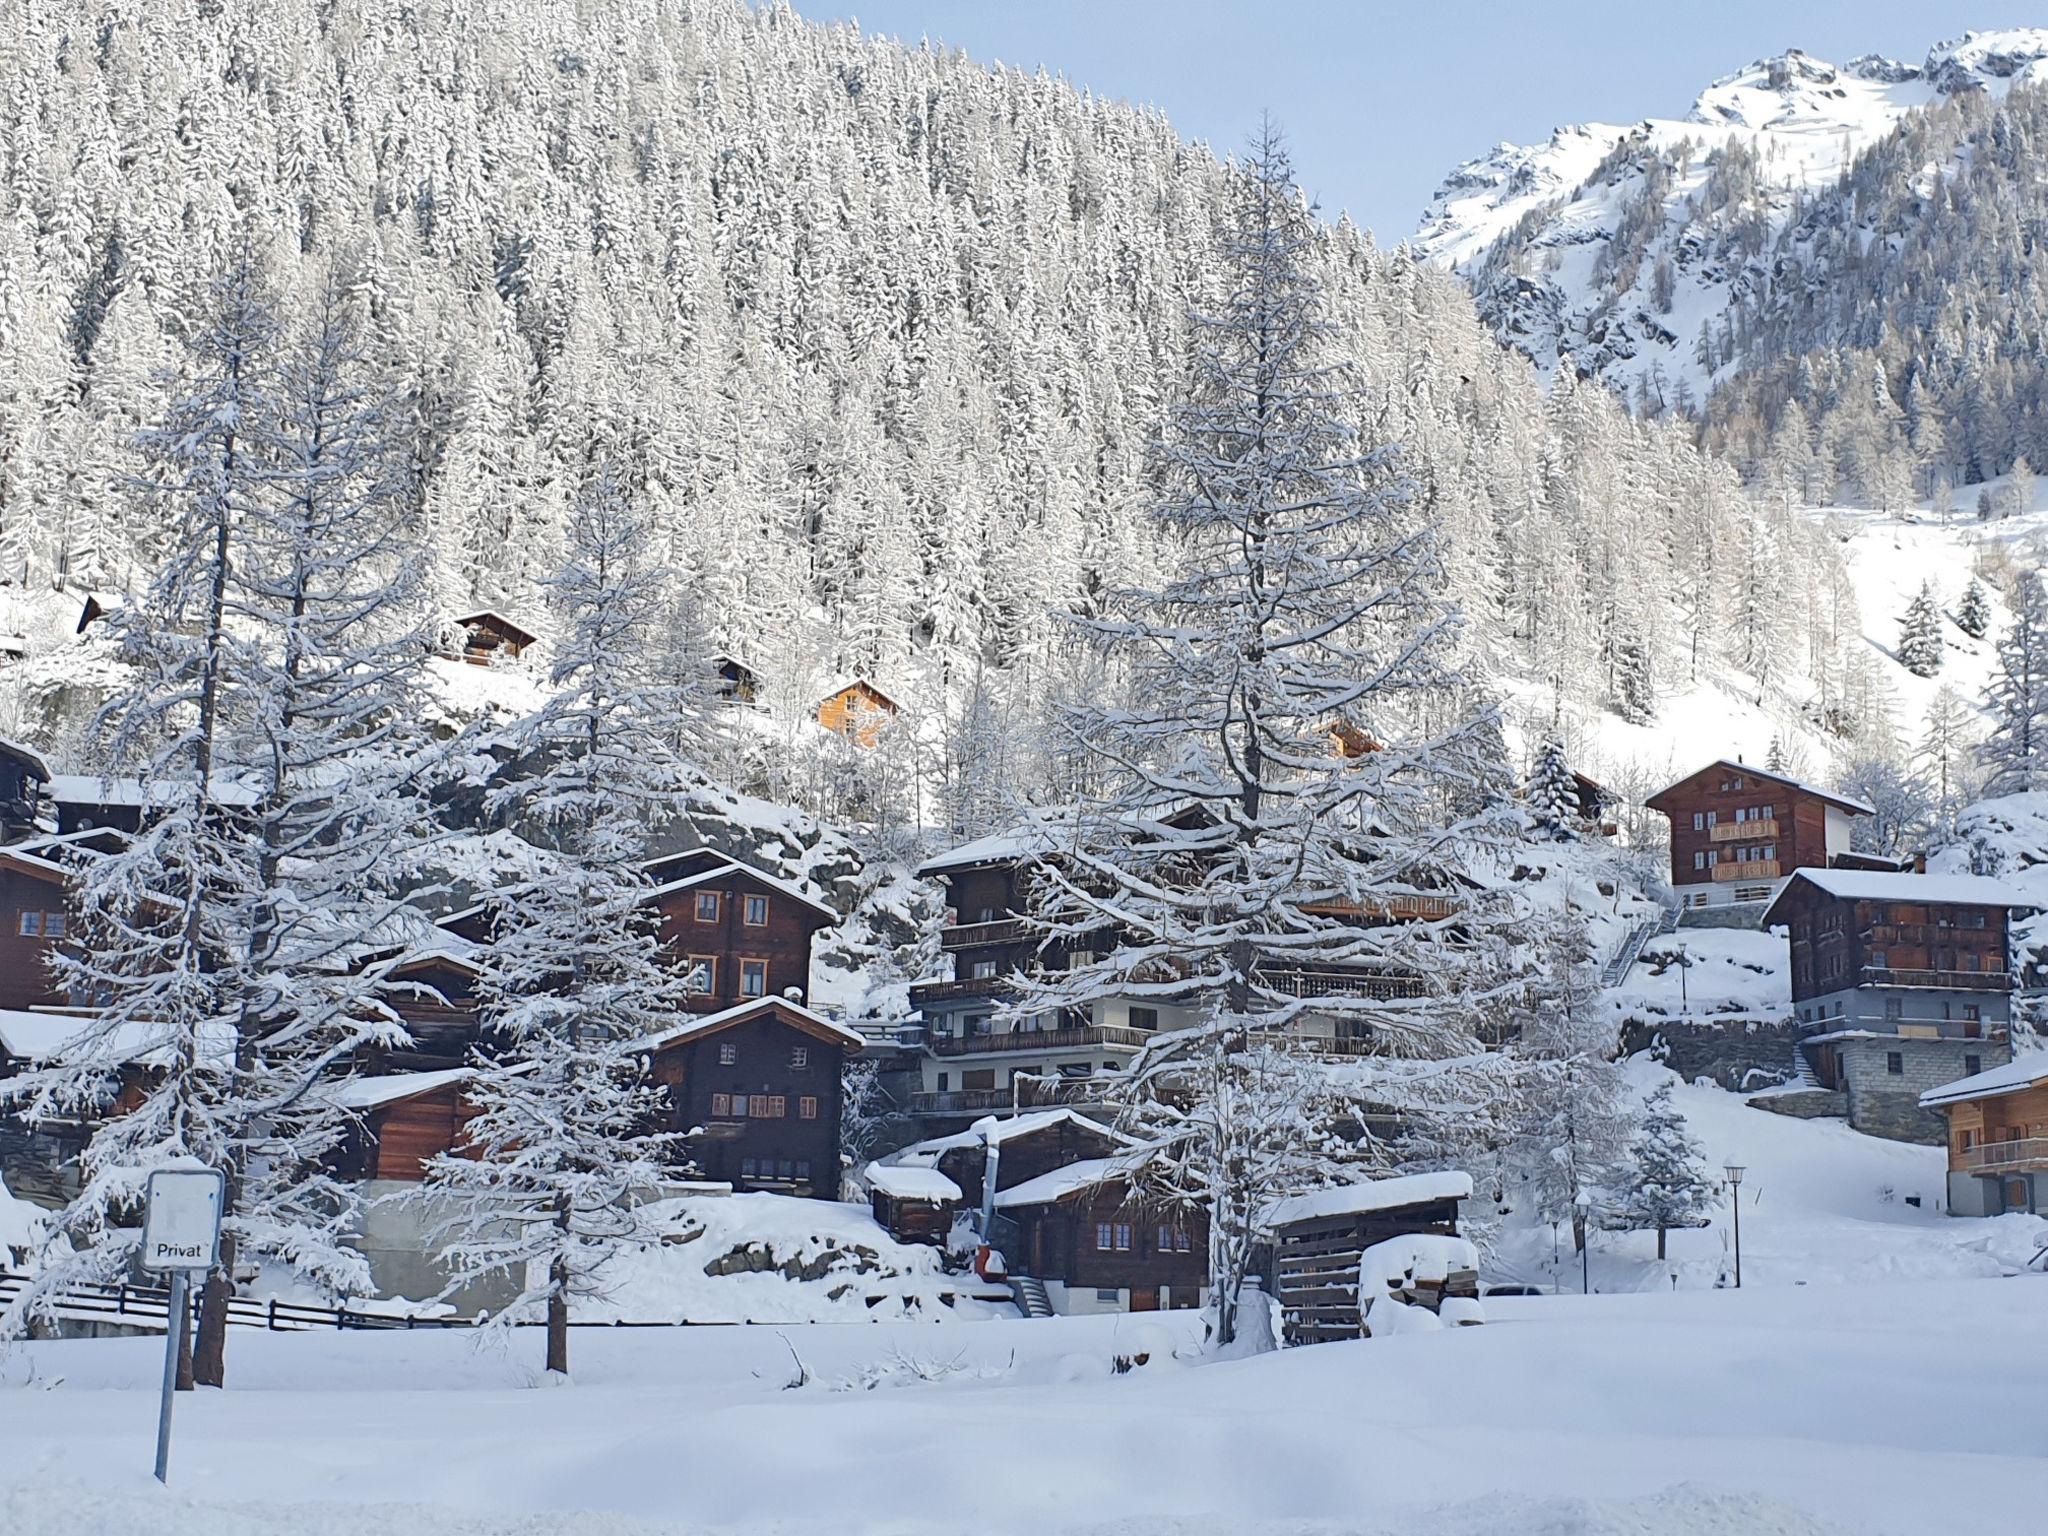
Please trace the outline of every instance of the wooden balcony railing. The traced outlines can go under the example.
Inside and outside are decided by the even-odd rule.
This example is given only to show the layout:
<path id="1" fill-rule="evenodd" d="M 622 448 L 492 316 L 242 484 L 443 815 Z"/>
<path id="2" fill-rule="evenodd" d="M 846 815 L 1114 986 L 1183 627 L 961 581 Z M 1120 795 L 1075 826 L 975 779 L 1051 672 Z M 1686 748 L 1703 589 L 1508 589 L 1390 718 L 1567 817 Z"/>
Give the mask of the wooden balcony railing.
<path id="1" fill-rule="evenodd" d="M 2026 1138 L 1985 1144 L 1968 1149 L 1962 1155 L 1966 1171 L 1985 1173 L 2031 1169 L 2048 1169 L 2048 1138 Z"/>
<path id="2" fill-rule="evenodd" d="M 1019 943 L 1027 938 L 1029 931 L 1024 920 L 1012 918 L 948 926 L 940 931 L 941 949 L 950 952 L 971 948 Z"/>
<path id="3" fill-rule="evenodd" d="M 909 1000 L 913 1006 L 922 1006 L 927 1003 L 951 1000 L 985 998 L 992 999 L 1008 994 L 1009 982 L 1005 976 L 959 978 L 955 980 L 916 983 L 909 990 Z"/>
<path id="4" fill-rule="evenodd" d="M 1717 843 L 1762 840 L 1766 841 L 1778 839 L 1779 825 L 1775 818 L 1718 824 L 1709 829 L 1710 842 Z"/>
<path id="5" fill-rule="evenodd" d="M 1003 1052 L 1033 1052 L 1080 1047 L 1109 1046 L 1135 1049 L 1143 1046 L 1151 1036 L 1151 1031 L 1116 1025 L 1090 1025 L 1078 1027 L 1046 1030 L 1010 1030 L 955 1036 L 934 1035 L 928 1043 L 935 1056 L 949 1056 Z"/>
<path id="6" fill-rule="evenodd" d="M 1255 974 L 1259 986 L 1284 995 L 1302 998 L 1325 997 L 1360 997 L 1382 1000 L 1417 998 L 1425 995 L 1424 981 L 1420 977 L 1358 972 L 1278 972 L 1261 970 Z"/>
<path id="7" fill-rule="evenodd" d="M 1013 1107 L 1013 1095 L 1009 1088 L 923 1092 L 910 1095 L 908 1108 L 912 1114 L 923 1115 L 981 1113 Z"/>
<path id="8" fill-rule="evenodd" d="M 2010 991 L 2009 977 L 2002 967 L 1993 971 L 1971 971 L 1938 969 L 1906 969 L 1866 966 L 1860 972 L 1861 983 L 1866 985 L 1935 988 L 2002 993 Z"/>
<path id="9" fill-rule="evenodd" d="M 1781 861 L 1769 860 L 1738 863 L 1725 862 L 1715 865 L 1712 871 L 1712 881 L 1719 883 L 1758 880 L 1773 880 L 1779 877 L 1781 870 Z"/>

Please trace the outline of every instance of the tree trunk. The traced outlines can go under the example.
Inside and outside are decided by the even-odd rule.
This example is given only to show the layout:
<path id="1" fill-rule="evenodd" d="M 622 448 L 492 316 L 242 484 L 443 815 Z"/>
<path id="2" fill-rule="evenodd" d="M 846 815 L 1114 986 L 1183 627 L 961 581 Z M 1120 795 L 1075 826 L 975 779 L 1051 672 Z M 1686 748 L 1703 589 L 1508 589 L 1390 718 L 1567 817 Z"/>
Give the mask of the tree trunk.
<path id="1" fill-rule="evenodd" d="M 1656 1257 L 1660 1262 L 1666 1259 L 1666 1228 L 1661 1224 L 1656 1227 L 1657 1248 Z"/>
<path id="2" fill-rule="evenodd" d="M 566 1377 L 569 1371 L 568 1352 L 569 1309 L 566 1291 L 568 1280 L 568 1268 L 566 1259 L 557 1258 L 551 1266 L 552 1287 L 548 1301 L 547 1323 L 546 1370 Z"/>
<path id="3" fill-rule="evenodd" d="M 219 1264 L 207 1273 L 201 1292 L 198 1334 L 192 1353 L 193 1376 L 196 1384 L 217 1387 L 224 1387 L 224 1362 L 229 1300 L 231 1292 L 230 1272 L 235 1260 L 235 1244 L 232 1235 L 222 1234 Z"/>

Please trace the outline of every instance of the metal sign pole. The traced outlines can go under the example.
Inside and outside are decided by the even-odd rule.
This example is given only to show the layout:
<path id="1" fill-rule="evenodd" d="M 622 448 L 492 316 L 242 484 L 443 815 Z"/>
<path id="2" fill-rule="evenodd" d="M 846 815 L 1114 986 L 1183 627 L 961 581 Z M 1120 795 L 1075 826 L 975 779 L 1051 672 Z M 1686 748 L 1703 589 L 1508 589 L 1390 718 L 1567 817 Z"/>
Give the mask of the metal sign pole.
<path id="1" fill-rule="evenodd" d="M 157 1433 L 155 1477 L 166 1483 L 172 1411 L 182 1342 L 187 1325 L 190 1275 L 209 1271 L 217 1261 L 225 1191 L 224 1175 L 194 1162 L 182 1162 L 150 1172 L 146 1185 L 144 1225 L 139 1260 L 144 1271 L 169 1273 L 170 1294 L 166 1317 L 166 1353 Z"/>
<path id="2" fill-rule="evenodd" d="M 161 1483 L 167 1483 L 169 1444 L 180 1347 L 186 1326 L 187 1280 L 185 1270 L 172 1270 L 170 1282 L 170 1299 L 167 1313 L 166 1346 L 155 1456 L 155 1477 Z"/>

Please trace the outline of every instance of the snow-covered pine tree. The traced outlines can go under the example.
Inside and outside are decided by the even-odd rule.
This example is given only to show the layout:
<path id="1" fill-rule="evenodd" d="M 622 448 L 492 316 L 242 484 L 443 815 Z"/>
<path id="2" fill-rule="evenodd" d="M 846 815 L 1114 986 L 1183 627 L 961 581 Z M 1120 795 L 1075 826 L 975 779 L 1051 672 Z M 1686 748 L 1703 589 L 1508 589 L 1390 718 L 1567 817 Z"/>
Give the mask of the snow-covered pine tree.
<path id="1" fill-rule="evenodd" d="M 259 440 L 277 405 L 271 395 L 279 326 L 248 248 L 209 286 L 190 333 L 184 391 L 158 426 L 142 436 L 147 476 L 136 487 L 163 519 L 165 558 L 144 594 L 107 616 L 130 680 L 100 711 L 94 734 L 105 743 L 105 772 L 139 776 L 156 786 L 147 829 L 112 855 L 82 858 L 72 885 L 70 937 L 56 964 L 69 988 L 100 1002 L 59 1063 L 9 1080 L 5 1091 L 27 1120 L 84 1119 L 98 1126 L 80 1155 L 81 1189 L 49 1223 L 54 1255 L 5 1316 L 12 1330 L 67 1284 L 122 1275 L 141 1234 L 126 1221 L 152 1169 L 189 1158 L 227 1172 L 243 1163 L 252 1116 L 273 1091 L 251 1042 L 236 1039 L 246 974 L 220 962 L 246 945 L 255 873 L 248 853 L 248 796 L 224 776 L 221 755 L 251 697 L 241 686 L 253 643 L 230 623 L 237 530 L 268 492 Z M 252 1230 L 240 1187 L 230 1187 L 222 1226 L 229 1243 Z M 111 1113 L 128 1062 L 149 1063 L 134 1101 Z M 182 1384 L 193 1382 L 190 1356 L 181 1365 Z M 205 1286 L 227 1283 L 217 1270 Z"/>
<path id="2" fill-rule="evenodd" d="M 1952 686 L 1943 683 L 1932 698 L 1914 763 L 1933 803 L 1933 830 L 1937 844 L 1944 844 L 1954 839 L 1956 814 L 1976 796 L 1976 776 L 1972 770 L 1979 726 L 1974 712 Z"/>
<path id="3" fill-rule="evenodd" d="M 1538 832 L 1558 841 L 1575 840 L 1580 819 L 1578 789 L 1560 741 L 1551 736 L 1540 747 L 1524 793 L 1527 808 Z"/>
<path id="4" fill-rule="evenodd" d="M 1616 651 L 1615 703 L 1617 711 L 1625 721 L 1640 725 L 1650 724 L 1656 717 L 1656 695 L 1650 648 L 1643 639 L 1631 637 L 1620 641 Z"/>
<path id="5" fill-rule="evenodd" d="M 355 1230 L 358 1187 L 332 1176 L 330 1155 L 351 1127 L 332 1090 L 364 1045 L 405 1043 L 405 1027 L 386 999 L 387 969 L 414 914 L 406 898 L 432 835 L 423 779 L 430 751 L 417 692 L 429 650 L 421 593 L 426 561 L 406 533 L 412 465 L 397 405 L 364 353 L 358 306 L 330 283 L 299 334 L 283 346 L 258 447 L 266 493 L 243 509 L 235 531 L 228 620 L 247 639 L 236 678 L 236 730 L 221 743 L 219 764 L 252 799 L 240 827 L 251 868 L 244 932 L 216 964 L 233 1003 L 249 1116 L 230 1174 L 245 1223 L 223 1235 L 223 1271 L 252 1256 L 281 1262 L 339 1294 L 363 1293 L 371 1277 L 362 1254 L 340 1241 Z M 228 1287 L 219 1271 L 203 1293 L 195 1371 L 202 1381 L 222 1379 Z"/>
<path id="6" fill-rule="evenodd" d="M 1601 1006 L 1586 922 L 1570 913 L 1545 912 L 1529 921 L 1527 937 L 1532 964 L 1511 1050 L 1522 1067 L 1521 1091 L 1507 1159 L 1538 1219 L 1551 1224 L 1572 1222 L 1575 1250 L 1587 1241 L 1586 1217 L 1610 1206 L 1635 1122 L 1625 1079 L 1616 1057 L 1617 1035 L 1612 1017 Z"/>
<path id="7" fill-rule="evenodd" d="M 1718 1185 L 1706 1169 L 1699 1146 L 1690 1133 L 1682 1113 L 1675 1107 L 1671 1085 L 1665 1082 L 1655 1090 L 1645 1104 L 1629 1160 L 1620 1212 L 1632 1228 L 1653 1228 L 1657 1236 L 1657 1259 L 1665 1259 L 1669 1229 L 1701 1225 L 1718 1197 Z"/>
<path id="8" fill-rule="evenodd" d="M 1958 627 L 1973 638 L 1983 638 L 1989 630 L 1991 619 L 1987 593 L 1980 580 L 1972 576 L 1959 602 L 1955 618 Z"/>
<path id="9" fill-rule="evenodd" d="M 486 797 L 490 810 L 515 817 L 534 843 L 531 873 L 495 888 L 484 900 L 489 929 L 477 990 L 486 1039 L 464 1093 L 475 1110 L 459 1149 L 431 1161 L 424 1195 L 435 1214 L 434 1236 L 454 1286 L 489 1273 L 508 1273 L 522 1289 L 494 1320 L 509 1323 L 545 1311 L 547 1370 L 567 1375 L 569 1317 L 574 1300 L 602 1292 L 601 1270 L 616 1252 L 656 1238 L 641 1206 L 682 1161 L 678 1135 L 657 1129 L 666 1091 L 649 1080 L 636 1046 L 686 1013 L 688 979 L 664 962 L 644 867 L 649 831 L 687 784 L 687 771 L 667 748 L 664 689 L 648 676 L 663 607 L 659 573 L 647 556 L 647 530 L 611 465 L 598 464 L 574 502 L 565 564 L 549 583 L 557 624 L 548 703 L 506 735 L 505 743 L 532 772 Z"/>
<path id="10" fill-rule="evenodd" d="M 2011 620 L 1998 644 L 1998 668 L 1986 688 L 1985 707 L 1992 720 L 1992 728 L 1978 752 L 1987 774 L 1985 792 L 1997 795 L 2025 792 L 2048 782 L 2048 598 L 2040 573 L 2029 572 L 2017 579 Z"/>
<path id="11" fill-rule="evenodd" d="M 1924 582 L 1902 618 L 1897 654 L 1900 663 L 1917 676 L 1932 677 L 1939 671 L 1943 660 L 1943 642 L 1941 613 L 1930 583 Z"/>
<path id="12" fill-rule="evenodd" d="M 1232 1340 L 1255 1227 L 1264 1206 L 1316 1177 L 1300 1158 L 1261 1155 L 1266 1117 L 1293 1114 L 1293 1143 L 1316 1144 L 1338 1082 L 1308 1110 L 1291 1086 L 1279 1106 L 1258 1091 L 1272 1052 L 1309 1024 L 1378 1042 L 1387 1062 L 1352 1066 L 1341 1087 L 1350 1123 L 1406 1058 L 1473 1058 L 1470 1011 L 1424 993 L 1460 972 L 1446 951 L 1487 926 L 1484 901 L 1459 886 L 1453 866 L 1474 839 L 1504 832 L 1508 813 L 1491 803 L 1461 820 L 1451 812 L 1460 791 L 1477 783 L 1485 711 L 1460 709 L 1466 686 L 1451 653 L 1459 618 L 1443 590 L 1433 530 L 1415 511 L 1391 450 L 1359 443 L 1355 423 L 1367 417 L 1350 371 L 1334 359 L 1322 288 L 1307 259 L 1321 237 L 1295 186 L 1278 131 L 1269 124 L 1256 138 L 1235 190 L 1224 251 L 1228 280 L 1220 313 L 1201 318 L 1194 393 L 1173 412 L 1161 453 L 1170 489 L 1155 515 L 1188 555 L 1186 576 L 1105 596 L 1103 612 L 1074 620 L 1128 679 L 1128 707 L 1082 698 L 1065 705 L 1066 729 L 1101 785 L 1078 804 L 1072 842 L 1041 884 L 1040 931 L 1084 951 L 1107 923 L 1122 934 L 1113 953 L 1025 986 L 1018 1012 L 1084 1011 L 1115 995 L 1187 1009 L 1191 1023 L 1156 1039 L 1124 1076 L 1124 1123 L 1163 1140 L 1154 1187 L 1170 1198 L 1204 1201 L 1211 1215 L 1210 1279 L 1218 1340 Z M 1403 903 L 1456 895 L 1460 917 L 1410 916 Z M 1337 727 L 1367 748 L 1340 749 Z"/>

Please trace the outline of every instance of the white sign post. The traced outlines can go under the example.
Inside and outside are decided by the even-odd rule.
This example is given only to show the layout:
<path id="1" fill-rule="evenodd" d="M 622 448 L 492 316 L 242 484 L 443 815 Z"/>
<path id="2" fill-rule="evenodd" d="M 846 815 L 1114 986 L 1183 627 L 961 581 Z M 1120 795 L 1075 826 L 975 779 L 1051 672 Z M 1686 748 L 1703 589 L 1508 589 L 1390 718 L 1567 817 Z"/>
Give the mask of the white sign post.
<path id="1" fill-rule="evenodd" d="M 196 1167 L 157 1169 L 148 1176 L 141 1262 L 145 1271 L 170 1273 L 166 1352 L 156 1447 L 155 1475 L 160 1482 L 167 1482 L 168 1451 L 180 1340 L 186 1321 L 189 1274 L 210 1270 L 216 1262 L 225 1189 L 224 1175 L 217 1170 Z"/>

